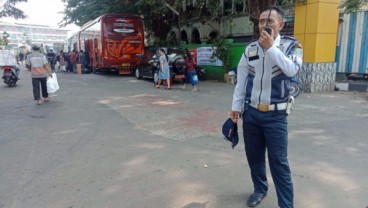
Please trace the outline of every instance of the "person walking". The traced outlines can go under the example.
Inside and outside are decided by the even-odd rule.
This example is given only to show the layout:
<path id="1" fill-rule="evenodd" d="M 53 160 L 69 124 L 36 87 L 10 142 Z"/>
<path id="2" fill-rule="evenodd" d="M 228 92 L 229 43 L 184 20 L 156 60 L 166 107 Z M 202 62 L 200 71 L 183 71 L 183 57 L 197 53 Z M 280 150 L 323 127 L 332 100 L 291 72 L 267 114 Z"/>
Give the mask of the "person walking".
<path id="1" fill-rule="evenodd" d="M 72 72 L 76 72 L 77 56 L 76 50 L 74 49 L 73 49 L 70 54 L 69 57 L 69 61 L 71 65 L 69 66 L 71 67 L 70 70 Z"/>
<path id="2" fill-rule="evenodd" d="M 194 82 L 193 77 L 195 75 L 196 75 L 195 69 L 195 65 L 191 55 L 188 51 L 185 56 L 185 61 L 186 73 L 185 82 L 183 86 L 182 87 L 183 90 L 187 89 L 186 88 L 187 83 L 191 83 L 193 87 L 192 91 L 195 92 L 197 91 L 197 83 Z"/>
<path id="3" fill-rule="evenodd" d="M 289 102 L 289 86 L 291 78 L 301 69 L 302 65 L 303 50 L 301 44 L 294 38 L 280 35 L 279 32 L 284 26 L 284 12 L 278 7 L 269 7 L 261 13 L 258 26 L 260 33 L 259 39 L 252 42 L 247 46 L 238 65 L 238 69 L 237 84 L 233 95 L 232 110 L 229 115 L 233 122 L 237 122 L 240 117 L 240 112 L 243 111 L 243 133 L 247 160 L 250 168 L 251 178 L 253 182 L 254 190 L 247 202 L 248 207 L 254 207 L 258 205 L 267 194 L 268 188 L 268 184 L 266 174 L 265 157 L 266 149 L 272 178 L 275 185 L 278 201 L 278 208 L 293 208 L 293 200 L 294 196 L 292 179 L 287 157 L 288 136 L 287 123 L 287 110 Z"/>
<path id="4" fill-rule="evenodd" d="M 23 65 L 25 56 L 24 47 L 20 47 L 19 56 L 19 60 Z"/>
<path id="5" fill-rule="evenodd" d="M 43 97 L 45 102 L 49 102 L 49 98 L 47 90 L 47 78 L 48 76 L 52 77 L 52 74 L 49 68 L 46 56 L 41 53 L 40 52 L 40 47 L 37 45 L 33 45 L 32 48 L 32 53 L 27 56 L 27 58 L 26 62 L 28 66 L 30 66 L 31 75 L 32 79 L 33 92 L 34 100 L 36 100 L 37 105 L 43 104 L 40 95 L 40 86 L 41 84 L 42 96 Z"/>
<path id="6" fill-rule="evenodd" d="M 50 64 L 52 70 L 54 70 L 55 63 L 54 60 L 56 55 L 55 54 L 51 48 L 47 54 L 47 59 L 49 63 L 49 66 Z"/>
<path id="7" fill-rule="evenodd" d="M 170 82 L 170 71 L 168 63 L 168 57 L 166 54 L 164 49 L 162 47 L 159 51 L 160 56 L 159 58 L 160 68 L 159 75 L 159 79 L 157 85 L 155 85 L 156 88 L 160 88 L 161 80 L 165 80 L 165 78 L 167 82 L 167 86 L 166 89 L 169 90 L 171 89 Z"/>
<path id="8" fill-rule="evenodd" d="M 85 59 L 85 55 L 83 50 L 80 50 L 78 54 L 77 63 L 80 64 L 81 64 L 82 70 L 83 71 L 85 64 L 86 60 Z"/>

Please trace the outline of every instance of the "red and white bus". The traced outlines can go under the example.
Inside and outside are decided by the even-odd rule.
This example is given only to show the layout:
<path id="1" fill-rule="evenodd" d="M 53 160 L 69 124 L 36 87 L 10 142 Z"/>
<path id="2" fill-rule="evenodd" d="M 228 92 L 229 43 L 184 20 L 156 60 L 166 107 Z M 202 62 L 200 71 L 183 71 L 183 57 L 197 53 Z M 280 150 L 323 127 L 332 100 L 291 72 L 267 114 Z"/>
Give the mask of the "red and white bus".
<path id="1" fill-rule="evenodd" d="M 121 74 L 131 74 L 139 61 L 139 56 L 143 55 L 144 51 L 144 36 L 143 21 L 139 16 L 119 14 L 107 14 L 101 16 L 96 19 L 85 24 L 81 28 L 76 34 L 71 37 L 71 43 L 72 49 L 78 50 L 84 50 L 87 57 L 87 61 L 89 66 L 93 72 L 100 71 L 115 71 Z"/>

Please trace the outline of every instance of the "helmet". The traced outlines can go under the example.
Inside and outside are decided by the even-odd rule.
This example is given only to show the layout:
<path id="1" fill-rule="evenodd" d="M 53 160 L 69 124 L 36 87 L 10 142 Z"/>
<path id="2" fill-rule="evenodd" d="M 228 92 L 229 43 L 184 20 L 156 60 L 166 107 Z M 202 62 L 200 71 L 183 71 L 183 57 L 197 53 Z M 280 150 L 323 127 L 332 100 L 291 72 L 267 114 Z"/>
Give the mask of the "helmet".
<path id="1" fill-rule="evenodd" d="M 37 44 L 33 44 L 32 47 L 33 50 L 39 50 L 40 48 L 41 47 Z"/>

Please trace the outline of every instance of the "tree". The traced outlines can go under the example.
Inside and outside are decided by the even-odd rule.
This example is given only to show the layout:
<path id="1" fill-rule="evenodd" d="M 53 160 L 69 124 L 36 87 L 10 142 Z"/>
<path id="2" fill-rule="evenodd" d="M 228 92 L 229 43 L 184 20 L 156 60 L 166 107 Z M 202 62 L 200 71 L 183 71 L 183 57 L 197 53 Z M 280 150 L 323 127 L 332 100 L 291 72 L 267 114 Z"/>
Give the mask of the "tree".
<path id="1" fill-rule="evenodd" d="M 262 11 L 268 7 L 272 5 L 275 5 L 276 1 L 277 0 L 256 0 L 252 1 L 248 0 L 247 3 L 248 3 L 247 6 L 249 13 L 249 19 L 252 23 L 253 21 L 253 36 L 254 38 L 258 37 L 260 32 L 258 27 L 258 23 L 259 17 Z"/>
<path id="2" fill-rule="evenodd" d="M 3 17 L 12 17 L 16 19 L 24 19 L 27 17 L 22 10 L 19 9 L 15 7 L 16 4 L 20 2 L 27 2 L 27 0 L 4 0 L 2 4 L 0 4 L 0 18 Z"/>
<path id="3" fill-rule="evenodd" d="M 0 46 L 4 46 L 4 48 L 8 48 L 7 47 L 9 43 L 9 39 L 8 41 L 9 34 L 5 31 L 4 31 L 0 40 Z"/>
<path id="4" fill-rule="evenodd" d="M 61 26 L 65 26 L 69 24 L 73 23 L 79 26 L 83 25 L 89 21 L 94 19 L 104 14 L 111 13 L 122 13 L 133 14 L 134 12 L 132 6 L 134 1 L 124 0 L 62 0 L 65 4 L 64 15 L 62 21 L 58 24 Z"/>
<path id="5" fill-rule="evenodd" d="M 174 8 L 179 11 L 181 10 L 183 5 L 181 0 L 62 0 L 65 4 L 64 15 L 63 19 L 60 23 L 60 26 L 65 26 L 72 23 L 81 26 L 87 22 L 96 18 L 101 15 L 108 13 L 122 13 L 140 15 L 144 17 L 145 24 L 146 28 L 151 29 L 153 28 L 154 20 L 158 20 L 163 19 L 161 15 L 166 15 L 171 13 L 163 4 L 167 3 Z M 248 10 L 249 18 L 254 24 L 253 36 L 257 37 L 259 33 L 258 28 L 258 20 L 261 11 L 271 5 L 292 5 L 296 3 L 304 3 L 308 0 L 235 0 L 238 4 L 244 1 L 246 6 L 243 11 Z M 212 19 L 221 19 L 223 16 L 220 3 L 220 0 L 197 0 L 197 10 L 198 8 L 201 14 L 206 8 L 209 12 Z M 348 11 L 354 11 L 361 7 L 368 2 L 368 0 L 347 0 L 339 7 L 344 8 Z M 209 2 L 209 5 L 205 6 L 205 2 Z M 25 0 L 11 0 L 14 1 L 27 1 Z"/>
<path id="6" fill-rule="evenodd" d="M 345 11 L 349 13 L 351 12 L 355 12 L 361 8 L 366 5 L 368 5 L 368 0 L 347 0 L 343 2 L 342 3 L 339 8 L 341 8 L 345 9 Z"/>
<path id="7" fill-rule="evenodd" d="M 22 39 L 27 45 L 31 45 L 32 42 L 31 38 L 27 32 L 24 32 L 22 35 Z"/>
<path id="8" fill-rule="evenodd" d="M 69 24 L 73 23 L 79 26 L 82 26 L 89 21 L 94 19 L 104 14 L 111 13 L 121 13 L 135 15 L 139 15 L 144 17 L 145 27 L 153 32 L 153 25 L 155 21 L 162 19 L 161 15 L 167 13 L 167 8 L 163 6 L 163 0 L 62 0 L 65 4 L 64 15 L 63 20 L 58 24 L 61 26 L 65 26 Z M 169 1 L 165 1 L 165 2 L 173 3 Z M 162 33 L 162 29 L 159 31 Z"/>

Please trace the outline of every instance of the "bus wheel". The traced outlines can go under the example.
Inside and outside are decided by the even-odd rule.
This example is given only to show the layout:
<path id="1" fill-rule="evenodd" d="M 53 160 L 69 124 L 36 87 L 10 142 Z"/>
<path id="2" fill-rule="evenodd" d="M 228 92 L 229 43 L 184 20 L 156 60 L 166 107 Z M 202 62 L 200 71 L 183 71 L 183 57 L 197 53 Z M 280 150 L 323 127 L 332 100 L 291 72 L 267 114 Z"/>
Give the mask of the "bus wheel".
<path id="1" fill-rule="evenodd" d="M 141 79 L 142 78 L 139 67 L 136 67 L 135 71 L 135 75 L 136 79 Z"/>

